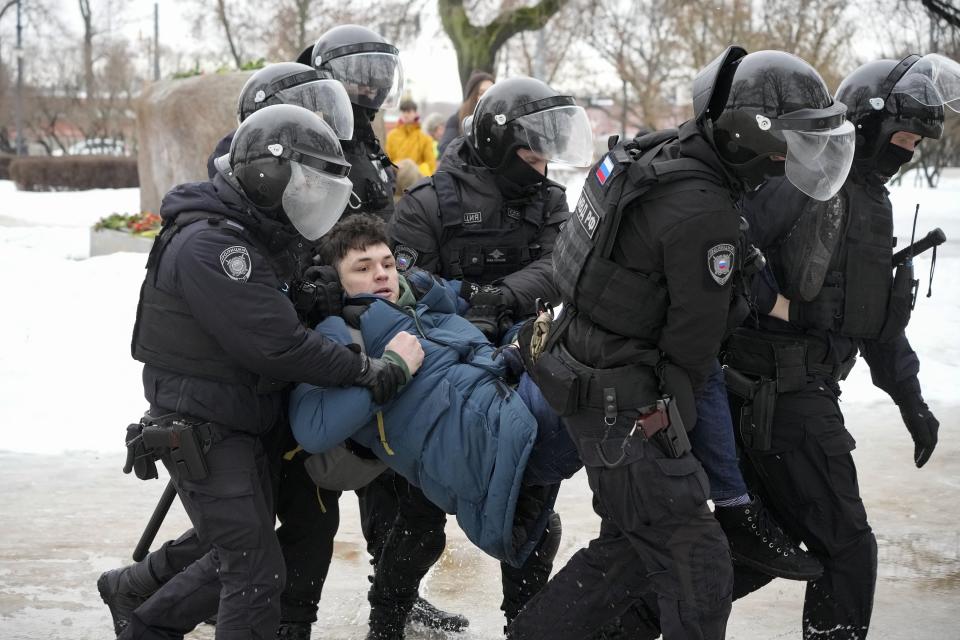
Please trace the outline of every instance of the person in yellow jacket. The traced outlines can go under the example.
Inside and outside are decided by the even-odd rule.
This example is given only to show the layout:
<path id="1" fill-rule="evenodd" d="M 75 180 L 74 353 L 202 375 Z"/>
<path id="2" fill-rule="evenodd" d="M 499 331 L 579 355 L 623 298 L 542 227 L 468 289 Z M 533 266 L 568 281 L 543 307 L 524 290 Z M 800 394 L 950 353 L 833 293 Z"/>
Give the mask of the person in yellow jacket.
<path id="1" fill-rule="evenodd" d="M 436 152 L 433 138 L 425 132 L 421 130 L 417 105 L 414 101 L 407 99 L 400 104 L 401 113 L 397 127 L 388 133 L 386 141 L 386 152 L 391 161 L 396 164 L 403 159 L 410 159 L 416 164 L 419 171 L 423 176 L 431 176 L 436 169 Z"/>

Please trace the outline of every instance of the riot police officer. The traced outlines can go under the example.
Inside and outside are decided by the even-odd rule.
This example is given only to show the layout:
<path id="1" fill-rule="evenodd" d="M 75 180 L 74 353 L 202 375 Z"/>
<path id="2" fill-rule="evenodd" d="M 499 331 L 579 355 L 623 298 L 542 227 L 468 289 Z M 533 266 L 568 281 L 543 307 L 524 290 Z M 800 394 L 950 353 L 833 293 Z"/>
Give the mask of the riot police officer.
<path id="1" fill-rule="evenodd" d="M 601 525 L 599 537 L 577 553 L 520 614 L 508 632 L 523 640 L 586 638 L 610 618 L 632 612 L 648 592 L 655 595 L 663 638 L 723 638 L 731 601 L 733 573 L 727 541 L 707 505 L 707 481 L 699 461 L 691 455 L 685 429 L 696 424 L 695 398 L 711 373 L 726 327 L 732 281 L 738 264 L 738 198 L 772 174 L 782 173 L 816 197 L 827 198 L 843 180 L 843 139 L 834 147 L 845 109 L 833 101 L 818 73 L 797 57 L 773 50 L 749 54 L 740 47 L 731 47 L 697 75 L 694 84 L 694 118 L 674 130 L 645 135 L 615 146 L 589 174 L 579 203 L 559 236 L 554 252 L 555 278 L 565 306 L 533 364 L 533 373 L 552 406 L 564 416 L 587 471 Z M 822 144 L 808 147 L 812 137 Z"/>
<path id="2" fill-rule="evenodd" d="M 375 134 L 371 125 L 378 111 L 397 108 L 403 89 L 403 74 L 397 48 L 377 33 L 367 28 L 356 25 L 342 25 L 330 29 L 319 37 L 315 44 L 305 49 L 298 58 L 298 62 L 314 66 L 322 76 L 340 81 L 346 89 L 354 111 L 354 134 L 343 146 L 345 157 L 351 164 L 350 178 L 354 185 L 347 212 L 376 214 L 387 221 L 393 212 L 395 170 Z"/>
<path id="3" fill-rule="evenodd" d="M 465 127 L 466 135 L 451 142 L 434 175 L 412 187 L 399 203 L 389 231 L 399 269 L 403 271 L 417 267 L 460 283 L 460 294 L 468 307 L 464 314 L 496 343 L 514 321 L 535 314 L 537 298 L 551 303 L 559 300 L 552 278 L 551 254 L 558 227 L 570 215 L 562 186 L 546 178 L 548 161 L 586 166 L 592 158 L 592 135 L 586 114 L 573 100 L 534 78 L 518 77 L 498 82 L 485 93 Z M 368 493 L 377 492 L 379 510 L 373 514 L 390 527 L 371 588 L 370 640 L 402 639 L 403 608 L 414 597 L 421 579 L 445 547 L 445 514 L 401 478 L 379 478 L 368 489 Z M 504 595 L 502 608 L 509 622 L 548 578 L 560 538 L 560 519 L 554 513 L 548 530 L 528 562 L 520 568 L 501 563 Z M 388 511 L 390 492 L 398 496 L 399 506 Z"/>
<path id="4" fill-rule="evenodd" d="M 776 386 L 775 406 L 769 411 L 773 429 L 766 438 L 745 438 L 748 461 L 788 533 L 805 544 L 824 564 L 824 577 L 808 584 L 802 625 L 804 637 L 858 639 L 868 635 L 877 572 L 877 546 L 860 495 L 852 452 L 856 443 L 846 428 L 838 403 L 839 383 L 852 369 L 858 350 L 869 365 L 873 381 L 897 403 L 914 444 L 914 463 L 920 468 L 928 461 L 937 443 L 938 422 L 924 402 L 917 376 L 920 364 L 904 333 L 913 303 L 913 264 L 902 264 L 892 273 L 893 215 L 885 184 L 911 158 L 918 143 L 942 136 L 945 104 L 960 97 L 960 64 L 933 54 L 868 62 L 842 81 L 835 98 L 848 106 L 848 117 L 857 131 L 854 165 L 838 196 L 824 203 L 812 200 L 783 180 L 773 181 L 745 199 L 744 209 L 751 222 L 754 239 L 768 255 L 781 294 L 770 314 L 733 334 L 726 348 L 726 363 L 731 369 Z M 770 579 L 737 568 L 736 596 L 753 591 Z M 733 409 L 756 406 L 758 400 L 731 394 Z"/>
<path id="5" fill-rule="evenodd" d="M 277 104 L 254 113 L 238 128 L 228 155 L 217 159 L 218 174 L 209 182 L 180 185 L 166 195 L 162 206 L 163 228 L 149 256 L 132 343 L 133 356 L 144 363 L 144 390 L 151 409 L 139 437 L 144 451 L 161 457 L 200 540 L 213 548 L 165 584 L 132 614 L 120 638 L 178 638 L 211 614 L 218 614 L 217 637 L 274 637 L 280 614 L 279 597 L 285 578 L 284 562 L 274 530 L 272 462 L 265 441 L 283 420 L 284 389 L 290 381 L 315 380 L 319 384 L 368 386 L 378 398 L 392 397 L 401 383 L 396 365 L 368 358 L 304 329 L 284 289 L 297 266 L 289 251 L 299 235 L 313 242 L 334 225 L 351 193 L 348 168 L 334 132 L 320 117 L 301 107 Z"/>
<path id="6" fill-rule="evenodd" d="M 255 112 L 265 107 L 278 104 L 290 104 L 304 107 L 320 115 L 341 140 L 351 138 L 353 130 L 353 114 L 347 93 L 338 80 L 322 79 L 313 67 L 296 63 L 277 63 L 265 67 L 252 74 L 242 89 L 237 102 L 237 117 L 240 124 Z M 175 540 L 169 541 L 136 564 L 106 572 L 98 579 L 98 589 L 103 600 L 109 607 L 117 635 L 128 624 L 131 613 L 162 585 L 209 551 L 209 542 L 200 540 L 192 528 Z M 323 512 L 325 517 L 303 536 L 310 539 L 311 549 L 319 551 L 326 559 L 326 567 L 332 554 L 333 538 L 339 520 L 334 500 L 332 508 Z M 215 163 L 216 159 L 229 154 L 235 131 L 223 137 L 208 162 L 209 179 L 214 180 L 218 173 Z M 311 243 L 301 235 L 297 235 L 288 255 L 297 263 L 293 270 L 298 275 L 303 269 L 302 262 L 311 256 L 303 249 Z M 319 299 L 326 300 L 328 291 L 321 288 L 312 290 L 310 297 L 296 287 L 293 280 L 290 287 L 297 293 L 293 298 L 301 308 L 308 307 Z M 297 546 L 290 544 L 290 532 L 281 532 L 281 546 L 285 556 Z M 302 471 L 284 463 L 281 467 L 283 480 Z M 285 592 L 299 583 L 295 574 L 288 582 Z M 310 499 L 315 503 L 316 489 L 309 489 Z M 281 498 L 281 502 L 292 499 L 289 490 Z M 295 557 L 286 557 L 287 564 L 294 564 Z M 338 300 L 338 292 L 333 292 L 330 300 Z"/>

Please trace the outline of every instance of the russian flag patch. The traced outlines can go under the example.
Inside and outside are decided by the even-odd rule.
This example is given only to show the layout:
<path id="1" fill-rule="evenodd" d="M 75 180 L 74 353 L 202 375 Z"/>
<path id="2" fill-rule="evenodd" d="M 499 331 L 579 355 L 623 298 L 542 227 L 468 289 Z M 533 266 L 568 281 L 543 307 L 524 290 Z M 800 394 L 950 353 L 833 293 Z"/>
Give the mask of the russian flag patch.
<path id="1" fill-rule="evenodd" d="M 598 181 L 603 186 L 612 172 L 614 165 L 609 153 L 597 169 L 595 174 Z"/>

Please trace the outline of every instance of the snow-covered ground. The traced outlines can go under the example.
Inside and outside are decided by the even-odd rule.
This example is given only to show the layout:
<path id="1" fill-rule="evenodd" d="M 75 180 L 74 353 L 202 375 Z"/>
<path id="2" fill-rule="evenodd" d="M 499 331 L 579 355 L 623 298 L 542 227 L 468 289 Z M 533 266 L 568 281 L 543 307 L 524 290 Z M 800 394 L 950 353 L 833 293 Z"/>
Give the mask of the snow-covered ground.
<path id="1" fill-rule="evenodd" d="M 129 357 L 129 343 L 146 254 L 117 254 L 88 259 L 88 227 L 102 215 L 137 211 L 139 196 L 135 189 L 61 193 L 22 193 L 0 180 L 0 476 L 5 498 L 0 503 L 0 639 L 53 638 L 89 639 L 109 637 L 109 619 L 94 589 L 98 572 L 125 562 L 161 490 L 160 482 L 143 483 L 122 474 L 124 426 L 144 410 L 139 365 Z M 916 260 L 922 291 L 908 334 L 922 361 L 921 380 L 928 401 L 943 423 L 940 446 L 929 465 L 918 472 L 911 463 L 912 446 L 894 407 L 871 383 L 866 366 L 859 365 L 844 386 L 843 400 L 849 426 L 859 443 L 857 457 L 865 500 L 880 541 L 881 566 L 872 639 L 960 638 L 954 610 L 960 601 L 960 540 L 954 506 L 960 501 L 960 445 L 953 436 L 960 424 L 956 386 L 960 379 L 960 244 L 949 241 L 939 252 L 933 299 L 925 298 L 929 253 Z M 471 547 L 451 523 L 447 553 L 427 579 L 424 591 L 441 605 L 470 614 L 473 624 L 463 640 L 500 638 L 498 565 Z M 314 638 L 359 639 L 365 635 L 366 560 L 352 496 L 343 498 L 341 533 Z M 802 584 L 780 581 L 735 605 L 728 638 L 799 638 Z M 951 178 L 936 191 L 902 186 L 892 191 L 900 247 L 908 243 L 915 203 L 920 203 L 919 237 L 937 225 L 953 240 L 960 238 L 960 178 Z M 558 508 L 566 523 L 558 566 L 595 534 L 597 521 L 590 508 L 589 490 L 582 474 L 565 483 Z M 174 536 L 187 524 L 181 512 L 173 513 L 160 536 Z M 409 638 L 441 638 L 415 629 Z M 571 185 L 570 200 L 574 204 L 581 185 Z M 209 630 L 199 630 L 190 637 L 213 638 Z"/>

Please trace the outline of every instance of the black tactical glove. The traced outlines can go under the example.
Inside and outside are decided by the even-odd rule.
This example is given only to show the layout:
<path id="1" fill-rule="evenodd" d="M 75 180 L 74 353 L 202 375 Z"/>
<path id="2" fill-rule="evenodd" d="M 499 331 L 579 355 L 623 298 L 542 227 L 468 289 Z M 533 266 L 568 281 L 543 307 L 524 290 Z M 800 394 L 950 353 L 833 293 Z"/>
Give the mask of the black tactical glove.
<path id="1" fill-rule="evenodd" d="M 928 461 L 934 450 L 938 441 L 939 422 L 933 415 L 919 393 L 914 392 L 901 399 L 898 403 L 903 420 L 915 444 L 914 459 L 917 468 L 921 468 Z"/>
<path id="2" fill-rule="evenodd" d="M 508 304 L 506 296 L 501 288 L 493 285 L 478 285 L 464 281 L 461 286 L 461 296 L 471 305 L 464 317 L 477 327 L 491 343 L 498 344 L 505 317 L 508 313 Z"/>
<path id="3" fill-rule="evenodd" d="M 295 283 L 292 289 L 292 296 L 295 307 L 300 315 L 311 327 L 327 317 L 341 315 L 343 307 L 343 292 L 338 275 L 335 268 L 330 266 L 311 266 L 305 270 L 301 280 Z"/>
<path id="4" fill-rule="evenodd" d="M 370 358 L 361 353 L 362 361 L 361 372 L 355 380 L 355 384 L 370 389 L 375 404 L 382 405 L 393 399 L 402 386 L 409 381 L 410 376 L 405 367 L 398 363 L 399 356 L 390 351 L 386 351 L 383 358 Z"/>
<path id="5" fill-rule="evenodd" d="M 789 322 L 801 328 L 826 330 L 831 331 L 839 329 L 843 311 L 844 299 L 843 291 L 840 287 L 824 286 L 814 300 L 807 302 L 798 299 L 790 301 L 789 310 Z"/>
<path id="6" fill-rule="evenodd" d="M 499 358 L 504 364 L 506 369 L 505 374 L 505 380 L 510 384 L 518 384 L 522 375 L 525 370 L 519 346 L 515 344 L 511 344 L 506 346 L 498 348 L 495 353 L 494 359 Z"/>

